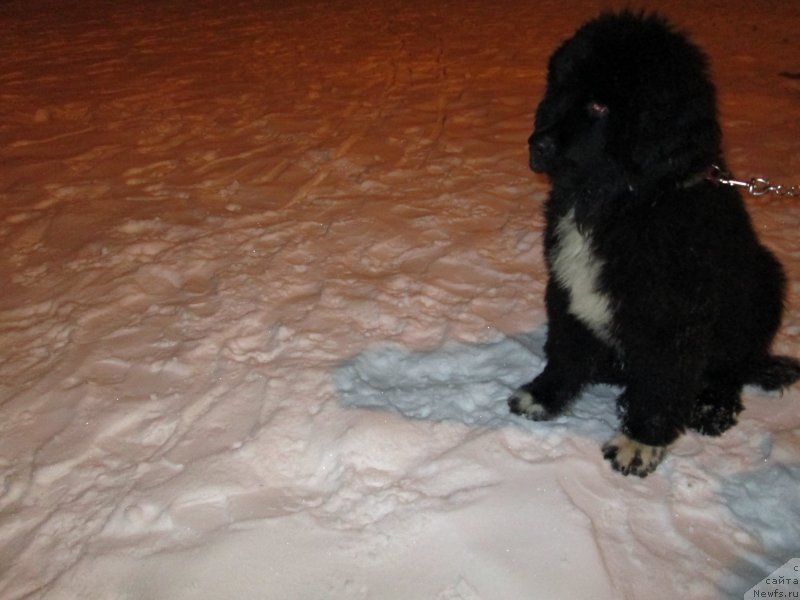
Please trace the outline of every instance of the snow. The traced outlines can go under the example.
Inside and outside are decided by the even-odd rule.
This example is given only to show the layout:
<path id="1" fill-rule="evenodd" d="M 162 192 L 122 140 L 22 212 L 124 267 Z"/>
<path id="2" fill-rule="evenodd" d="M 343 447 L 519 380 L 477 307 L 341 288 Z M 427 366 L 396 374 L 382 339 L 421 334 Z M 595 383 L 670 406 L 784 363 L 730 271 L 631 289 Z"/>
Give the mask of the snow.
<path id="1" fill-rule="evenodd" d="M 524 422 L 507 414 L 505 396 L 543 367 L 544 319 L 541 205 L 548 183 L 528 171 L 525 144 L 550 51 L 602 5 L 596 2 L 315 2 L 145 2 L 14 0 L 0 4 L 0 164 L 0 597 L 9 599 L 134 598 L 460 599 L 737 597 L 800 552 L 800 393 L 769 396 L 748 389 L 741 424 L 718 439 L 684 436 L 655 474 L 643 480 L 621 477 L 609 468 L 598 449 L 615 429 L 614 388 L 593 388 L 572 412 L 551 423 Z M 798 72 L 791 26 L 800 16 L 797 3 L 773 3 L 768 11 L 752 11 L 744 1 L 720 0 L 713 3 L 675 2 L 663 11 L 692 33 L 713 58 L 730 165 L 739 176 L 764 175 L 784 184 L 800 183 L 800 83 L 779 73 Z M 772 196 L 747 200 L 763 239 L 782 260 L 792 283 L 776 351 L 800 356 L 800 203 Z"/>

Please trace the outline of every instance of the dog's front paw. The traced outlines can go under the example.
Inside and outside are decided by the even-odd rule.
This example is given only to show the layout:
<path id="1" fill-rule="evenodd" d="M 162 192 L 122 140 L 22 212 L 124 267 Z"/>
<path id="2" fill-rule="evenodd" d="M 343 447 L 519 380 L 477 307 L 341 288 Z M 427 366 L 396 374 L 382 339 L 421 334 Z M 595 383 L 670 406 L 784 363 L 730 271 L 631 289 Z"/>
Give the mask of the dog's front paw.
<path id="1" fill-rule="evenodd" d="M 666 447 L 660 446 L 651 446 L 636 441 L 621 433 L 603 446 L 603 456 L 610 461 L 613 468 L 625 475 L 636 475 L 640 477 L 645 477 L 655 470 L 666 454 Z"/>
<path id="2" fill-rule="evenodd" d="M 554 416 L 548 411 L 544 405 L 538 402 L 530 391 L 524 386 L 516 390 L 509 398 L 507 402 L 512 413 L 534 421 L 542 421 L 550 419 Z"/>
<path id="3" fill-rule="evenodd" d="M 707 404 L 700 404 L 695 407 L 689 427 L 701 434 L 709 436 L 718 436 L 732 427 L 737 424 L 737 415 L 739 411 L 735 407 L 727 406 L 718 406 Z"/>
<path id="4" fill-rule="evenodd" d="M 740 389 L 731 387 L 727 388 L 722 387 L 716 388 L 710 387 L 703 391 L 698 398 L 688 425 L 692 429 L 704 435 L 717 436 L 737 424 L 737 415 L 744 409 L 741 402 Z"/>

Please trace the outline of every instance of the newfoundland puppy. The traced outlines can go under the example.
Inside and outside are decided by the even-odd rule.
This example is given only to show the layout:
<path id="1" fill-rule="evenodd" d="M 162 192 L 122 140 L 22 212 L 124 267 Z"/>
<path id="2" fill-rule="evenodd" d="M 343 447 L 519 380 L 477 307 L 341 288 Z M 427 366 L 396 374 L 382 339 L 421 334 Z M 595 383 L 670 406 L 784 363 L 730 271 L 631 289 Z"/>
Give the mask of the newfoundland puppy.
<path id="1" fill-rule="evenodd" d="M 645 476 L 656 468 L 671 443 L 688 428 L 707 435 L 719 435 L 737 422 L 743 385 L 752 383 L 770 391 L 789 386 L 800 377 L 799 361 L 770 354 L 770 345 L 780 324 L 786 279 L 779 262 L 758 240 L 738 191 L 719 185 L 710 176 L 713 164 L 724 170 L 715 96 L 704 53 L 659 17 L 626 12 L 603 15 L 580 28 L 550 58 L 546 92 L 535 114 L 535 130 L 529 141 L 531 170 L 549 175 L 552 187 L 546 206 L 545 256 L 549 274 L 545 299 L 548 318 L 545 371 L 516 391 L 508 401 L 511 412 L 536 421 L 551 419 L 563 413 L 589 383 L 613 383 L 625 388 L 617 402 L 621 423 L 619 432 L 603 448 L 604 455 L 620 473 Z"/>

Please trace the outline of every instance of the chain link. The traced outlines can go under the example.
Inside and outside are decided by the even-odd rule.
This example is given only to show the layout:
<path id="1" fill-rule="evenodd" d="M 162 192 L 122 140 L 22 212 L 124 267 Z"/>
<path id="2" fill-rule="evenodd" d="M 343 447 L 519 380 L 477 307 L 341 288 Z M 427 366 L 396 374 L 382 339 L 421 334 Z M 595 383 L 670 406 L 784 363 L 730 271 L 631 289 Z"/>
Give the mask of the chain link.
<path id="1" fill-rule="evenodd" d="M 730 173 L 724 171 L 716 165 L 713 165 L 707 177 L 710 181 L 728 186 L 745 188 L 750 195 L 757 196 L 761 196 L 772 193 L 782 197 L 800 197 L 800 186 L 794 186 L 772 185 L 768 179 L 760 178 L 752 178 L 747 181 L 743 181 L 732 179 Z"/>

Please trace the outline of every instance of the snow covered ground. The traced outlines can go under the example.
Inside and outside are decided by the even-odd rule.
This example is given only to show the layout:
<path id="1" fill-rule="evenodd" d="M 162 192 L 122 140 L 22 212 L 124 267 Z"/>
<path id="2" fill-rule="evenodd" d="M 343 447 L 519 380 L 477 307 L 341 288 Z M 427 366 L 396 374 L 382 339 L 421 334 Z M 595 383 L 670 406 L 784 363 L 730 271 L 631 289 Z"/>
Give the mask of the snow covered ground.
<path id="1" fill-rule="evenodd" d="M 588 598 L 735 598 L 800 551 L 800 391 L 769 397 L 749 389 L 741 425 L 715 440 L 685 435 L 655 474 L 642 481 L 613 473 L 598 450 L 616 425 L 612 389 L 592 389 L 572 413 L 552 423 L 530 423 L 508 416 L 504 400 L 510 390 L 541 369 L 544 326 L 540 210 L 547 182 L 527 171 L 525 145 L 549 53 L 584 20 L 613 3 L 566 1 L 214 1 L 8 0 L 0 5 L 0 597 L 4 599 L 266 599 L 497 600 Z M 730 164 L 740 176 L 765 175 L 786 184 L 800 184 L 800 88 L 797 46 L 798 3 L 679 0 L 663 11 L 695 35 L 713 59 Z M 763 238 L 785 264 L 792 283 L 777 351 L 800 356 L 800 201 L 766 197 L 747 200 Z"/>

